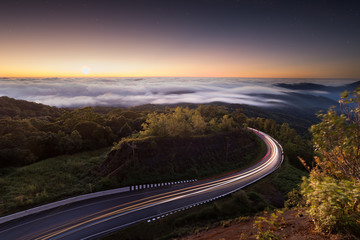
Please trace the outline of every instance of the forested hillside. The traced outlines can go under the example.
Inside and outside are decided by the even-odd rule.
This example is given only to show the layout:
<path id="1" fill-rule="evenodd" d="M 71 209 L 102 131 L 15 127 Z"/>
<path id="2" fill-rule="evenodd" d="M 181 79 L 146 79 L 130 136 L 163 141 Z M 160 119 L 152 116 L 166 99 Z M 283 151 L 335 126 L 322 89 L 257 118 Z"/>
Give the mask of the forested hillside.
<path id="1" fill-rule="evenodd" d="M 0 97 L 0 118 L 9 118 L 16 117 L 20 118 L 41 117 L 45 117 L 49 118 L 50 117 L 55 118 L 61 115 L 63 110 L 58 108 L 26 101 L 22 100 L 17 100 L 4 96 Z"/>
<path id="2" fill-rule="evenodd" d="M 201 105 L 196 108 L 181 107 L 169 108 L 148 114 L 145 121 L 142 125 L 142 131 L 125 138 L 115 145 L 105 161 L 100 168 L 100 172 L 113 186 L 120 183 L 124 185 L 190 178 L 199 178 L 222 173 L 233 170 L 238 170 L 250 164 L 264 154 L 263 143 L 251 131 L 247 130 L 248 126 L 261 130 L 275 137 L 283 145 L 290 175 L 291 168 L 298 168 L 300 172 L 305 170 L 297 158 L 300 154 L 309 163 L 312 158 L 312 145 L 310 141 L 303 138 L 293 129 L 287 123 L 279 124 L 273 120 L 261 118 L 249 118 L 243 114 L 241 109 L 230 111 L 223 106 L 209 105 Z M 291 176 L 284 174 L 278 178 L 280 191 L 285 195 L 301 181 L 301 174 L 296 173 Z M 288 180 L 281 183 L 284 178 Z"/>
<path id="3" fill-rule="evenodd" d="M 0 96 L 0 167 L 17 166 L 22 166 L 50 157 L 66 154 L 70 154 L 86 150 L 91 150 L 109 146 L 127 136 L 140 131 L 148 113 L 164 113 L 168 107 L 164 105 L 146 105 L 129 108 L 97 107 L 90 107 L 79 109 L 60 109 L 40 104 Z M 199 113 L 209 121 L 216 115 L 220 116 L 232 114 L 233 120 L 245 122 L 246 117 L 243 113 L 252 116 L 260 116 L 266 118 L 275 115 L 267 110 L 233 104 L 220 104 L 209 104 L 205 105 L 183 104 L 191 109 L 199 108 L 196 114 L 191 118 L 199 118 Z M 289 122 L 288 127 L 297 125 L 301 132 L 309 126 L 311 122 L 292 119 L 290 113 L 277 116 L 277 123 Z M 214 122 L 210 123 L 206 130 L 201 128 L 202 122 L 197 122 L 198 133 L 203 133 L 214 127 Z M 226 127 L 226 124 L 235 124 L 229 119 L 221 119 L 220 128 Z M 250 120 L 250 126 L 256 127 Z M 272 119 L 272 124 L 277 124 Z M 240 107 L 245 108 L 240 111 Z"/>
<path id="4" fill-rule="evenodd" d="M 122 185 L 151 182 L 204 177 L 239 169 L 250 164 L 252 161 L 260 159 L 265 152 L 264 144 L 251 132 L 246 129 L 246 117 L 239 110 L 230 114 L 224 107 L 208 106 L 200 106 L 195 109 L 184 108 L 180 107 L 174 108 L 168 108 L 163 112 L 154 112 L 148 114 L 145 122 L 142 126 L 142 131 L 120 141 L 108 155 L 100 170 L 106 178 L 116 177 L 116 181 L 122 183 Z"/>
<path id="5" fill-rule="evenodd" d="M 64 154 L 70 154 L 85 150 L 91 150 L 109 146 L 123 137 L 127 136 L 134 131 L 139 131 L 144 120 L 145 113 L 139 112 L 135 112 L 123 109 L 106 109 L 105 113 L 101 113 L 99 108 L 95 109 L 90 107 L 72 110 L 59 109 L 35 103 L 12 99 L 5 97 L 0 98 L 2 118 L 0 118 L 0 167 L 15 166 L 22 166 L 47 158 Z"/>

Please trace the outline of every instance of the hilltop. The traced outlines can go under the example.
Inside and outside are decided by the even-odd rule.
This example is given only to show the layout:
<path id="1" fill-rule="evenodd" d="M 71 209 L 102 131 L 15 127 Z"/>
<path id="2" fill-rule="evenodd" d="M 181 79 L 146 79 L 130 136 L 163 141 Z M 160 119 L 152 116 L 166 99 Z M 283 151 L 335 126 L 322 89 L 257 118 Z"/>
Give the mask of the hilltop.
<path id="1" fill-rule="evenodd" d="M 55 107 L 51 107 L 46 105 L 27 101 L 23 100 L 18 100 L 4 96 L 0 96 L 0 118 L 13 117 L 17 116 L 21 118 L 38 117 L 58 117 L 62 114 L 63 110 Z"/>

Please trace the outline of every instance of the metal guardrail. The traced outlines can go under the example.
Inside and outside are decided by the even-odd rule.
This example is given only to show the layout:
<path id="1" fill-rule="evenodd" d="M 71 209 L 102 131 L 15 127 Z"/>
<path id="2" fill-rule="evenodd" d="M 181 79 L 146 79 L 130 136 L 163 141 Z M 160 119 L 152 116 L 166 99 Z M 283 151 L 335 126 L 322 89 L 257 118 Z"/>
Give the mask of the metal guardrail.
<path id="1" fill-rule="evenodd" d="M 169 182 L 164 183 L 146 184 L 130 186 L 109 190 L 98 192 L 86 194 L 74 197 L 69 198 L 55 202 L 43 205 L 6 216 L 0 218 L 0 224 L 20 218 L 30 215 L 38 213 L 52 209 L 72 203 L 78 202 L 104 196 L 120 193 L 145 189 L 165 187 L 174 185 L 179 184 L 188 183 L 197 181 L 197 178 L 192 180 L 188 180 Z"/>
<path id="2" fill-rule="evenodd" d="M 139 190 L 171 186 L 173 185 L 194 182 L 198 179 L 194 179 L 192 180 L 188 180 L 169 182 L 162 183 L 144 184 L 125 187 L 109 190 L 94 193 L 86 194 L 70 198 L 55 202 L 33 208 L 16 213 L 6 216 L 0 218 L 0 224 L 20 218 L 45 211 L 72 203 L 78 202 L 95 198 L 124 192 L 135 191 Z M 281 165 L 284 159 L 284 154 L 282 146 L 273 138 L 271 137 L 272 141 L 273 139 L 281 149 L 282 155 L 282 160 L 279 166 Z M 258 132 L 262 132 L 252 128 L 248 129 L 254 130 Z M 233 191 L 221 196 L 222 197 L 233 192 Z M 261 177 L 262 178 L 266 176 L 271 173 L 271 172 Z M 207 201 L 213 200 L 212 198 Z M 254 181 L 253 182 L 257 181 L 258 179 Z"/>

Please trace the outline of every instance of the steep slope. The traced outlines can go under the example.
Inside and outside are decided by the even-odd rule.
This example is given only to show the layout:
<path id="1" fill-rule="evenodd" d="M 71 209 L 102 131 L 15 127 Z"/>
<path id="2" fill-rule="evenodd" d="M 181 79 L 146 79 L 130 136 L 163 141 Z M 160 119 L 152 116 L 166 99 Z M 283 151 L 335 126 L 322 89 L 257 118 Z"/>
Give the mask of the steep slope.
<path id="1" fill-rule="evenodd" d="M 122 141 L 117 148 L 111 151 L 99 169 L 104 176 L 116 176 L 120 182 L 129 183 L 136 183 L 174 179 L 188 178 L 192 178 L 216 174 L 222 172 L 240 168 L 248 164 L 250 159 L 254 158 L 258 152 L 253 149 L 260 149 L 261 145 L 254 135 L 246 131 L 237 131 L 239 132 L 225 133 L 215 135 L 180 138 L 170 137 L 163 138 L 157 137 L 151 137 L 140 139 L 133 139 Z"/>

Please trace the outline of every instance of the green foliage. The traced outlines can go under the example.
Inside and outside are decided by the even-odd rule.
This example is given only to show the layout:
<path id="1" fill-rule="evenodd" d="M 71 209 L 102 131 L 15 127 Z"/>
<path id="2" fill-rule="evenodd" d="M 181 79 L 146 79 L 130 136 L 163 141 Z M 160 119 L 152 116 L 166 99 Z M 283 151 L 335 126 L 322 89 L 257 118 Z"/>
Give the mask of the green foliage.
<path id="1" fill-rule="evenodd" d="M 232 117 L 231 117 L 228 115 L 223 115 L 223 117 L 221 119 L 220 123 L 218 124 L 218 128 L 222 131 L 231 131 L 235 129 L 236 128 L 236 124 Z"/>
<path id="2" fill-rule="evenodd" d="M 173 109 L 168 108 L 165 113 L 157 113 L 155 112 L 148 114 L 147 118 L 144 124 L 142 124 L 143 130 L 139 133 L 144 136 L 174 137 L 186 137 L 194 135 L 200 135 L 205 133 L 225 131 L 232 131 L 241 127 L 237 124 L 232 117 L 228 115 L 224 109 L 215 107 L 208 108 L 200 106 L 196 109 L 192 109 L 180 107 L 177 107 Z M 211 113 L 210 110 L 214 110 Z"/>
<path id="3" fill-rule="evenodd" d="M 0 215 L 33 207 L 40 204 L 44 204 L 51 201 L 57 201 L 68 197 L 106 189 L 110 187 L 110 178 L 103 182 L 99 174 L 96 170 L 98 166 L 104 159 L 108 148 L 94 151 L 75 154 L 70 156 L 66 155 L 48 159 L 19 168 L 14 168 L 0 169 Z"/>
<path id="4" fill-rule="evenodd" d="M 339 180 L 326 176 L 321 176 L 315 173 L 312 173 L 309 178 L 304 178 L 301 187 L 301 192 L 305 200 L 308 207 L 307 213 L 314 219 L 316 227 L 321 230 L 327 232 L 337 231 L 344 232 L 349 232 L 360 236 L 360 184 L 347 180 Z"/>
<path id="5" fill-rule="evenodd" d="M 91 150 L 109 146 L 115 141 L 117 141 L 141 129 L 141 125 L 144 121 L 143 114 L 133 111 L 125 111 L 122 109 L 111 109 L 111 111 L 97 107 L 97 112 L 91 107 L 69 111 L 34 103 L 2 97 L 0 97 L 0 167 L 19 166 L 27 165 L 40 160 L 64 154 L 70 154 L 85 150 Z M 15 108 L 16 115 L 9 113 L 4 118 L 1 114 L 7 112 L 5 105 L 7 104 Z"/>
<path id="6" fill-rule="evenodd" d="M 298 186 L 302 181 L 302 177 L 308 173 L 297 168 L 292 165 L 287 161 L 285 161 L 281 167 L 280 171 L 274 174 L 273 177 L 272 182 L 279 191 L 285 196 L 295 188 L 299 187 Z"/>
<path id="7" fill-rule="evenodd" d="M 305 160 L 309 165 L 313 158 L 313 152 L 312 143 L 299 135 L 297 133 L 294 129 L 290 128 L 289 124 L 285 123 L 281 124 L 277 124 L 274 120 L 261 118 L 248 118 L 246 122 L 248 126 L 262 131 L 268 134 L 276 139 L 283 146 L 285 157 L 292 165 L 302 170 L 305 170 L 303 165 L 298 161 L 298 156 L 302 156 Z"/>
<path id="8" fill-rule="evenodd" d="M 285 202 L 285 207 L 289 209 L 296 207 L 301 207 L 305 205 L 304 200 L 299 189 L 300 188 L 294 188 L 289 192 L 288 193 L 288 198 Z"/>
<path id="9" fill-rule="evenodd" d="M 315 149 L 317 155 L 315 158 L 316 167 L 312 169 L 309 178 L 304 178 L 300 188 L 302 196 L 306 203 L 307 212 L 314 220 L 316 226 L 320 231 L 330 232 L 334 231 L 354 234 L 359 237 L 360 233 L 360 186 L 359 182 L 360 178 L 360 88 L 358 88 L 351 97 L 347 92 L 343 93 L 341 102 L 342 108 L 342 114 L 338 115 L 332 107 L 326 114 L 319 114 L 321 122 L 311 127 Z"/>
<path id="10" fill-rule="evenodd" d="M 261 240 L 267 240 L 280 239 L 280 236 L 279 236 L 274 233 L 284 227 L 285 223 L 283 217 L 281 216 L 283 212 L 280 210 L 276 210 L 275 212 L 269 213 L 265 211 L 264 216 L 260 216 L 255 219 L 254 223 L 254 227 L 257 231 L 256 235 L 256 239 Z"/>
<path id="11" fill-rule="evenodd" d="M 121 185 L 141 184 L 164 181 L 206 177 L 241 169 L 262 158 L 265 154 L 266 149 L 265 144 L 252 134 L 244 130 L 233 132 L 180 138 L 176 137 L 159 137 L 138 135 L 122 139 L 114 146 L 107 159 L 101 167 L 103 176 L 112 176 L 116 175 Z M 257 148 L 260 151 L 252 151 Z"/>
<path id="12" fill-rule="evenodd" d="M 62 114 L 62 110 L 55 107 L 52 107 L 41 104 L 29 102 L 22 100 L 17 100 L 4 96 L 0 97 L 0 118 L 26 118 L 41 117 L 54 118 L 58 117 Z"/>
<path id="13" fill-rule="evenodd" d="M 320 114 L 317 116 L 321 119 L 320 123 L 311 127 L 316 151 L 319 157 L 315 159 L 318 167 L 328 175 L 340 178 L 355 179 L 360 180 L 360 87 L 350 96 L 347 92 L 343 93 L 342 98 L 340 101 L 342 109 L 342 114 L 338 115 L 332 107 L 326 114 Z"/>

